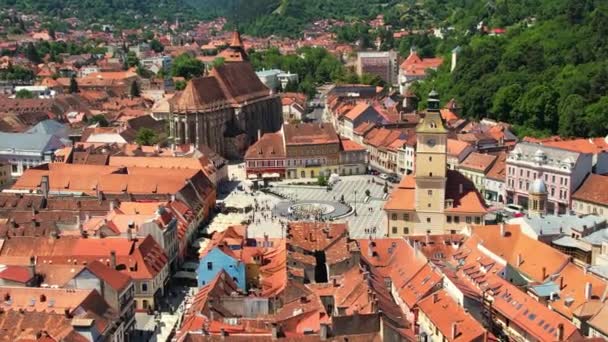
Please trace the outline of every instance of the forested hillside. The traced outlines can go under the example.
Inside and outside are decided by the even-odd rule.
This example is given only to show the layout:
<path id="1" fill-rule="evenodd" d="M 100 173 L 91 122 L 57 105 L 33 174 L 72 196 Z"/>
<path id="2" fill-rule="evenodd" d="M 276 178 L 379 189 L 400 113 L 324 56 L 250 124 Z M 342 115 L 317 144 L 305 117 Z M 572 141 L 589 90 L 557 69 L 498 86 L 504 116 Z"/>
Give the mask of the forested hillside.
<path id="1" fill-rule="evenodd" d="M 559 134 L 565 136 L 608 135 L 608 7 L 608 3 L 600 0 L 561 1 L 497 0 L 486 2 L 492 5 L 466 11 L 460 16 L 449 16 L 462 28 L 469 28 L 484 18 L 490 27 L 505 27 L 507 32 L 505 36 L 465 35 L 457 39 L 462 43 L 456 70 L 450 74 L 448 62 L 427 82 L 417 87 L 416 92 L 422 99 L 433 86 L 441 93 L 444 101 L 455 96 L 462 105 L 464 114 L 470 117 L 488 117 L 512 123 L 520 135 L 542 135 Z M 521 8 L 530 8 L 526 16 Z"/>
<path id="2" fill-rule="evenodd" d="M 191 18 L 193 19 L 210 18 L 215 15 L 211 9 L 202 10 L 198 5 L 196 0 L 149 0 L 145 1 L 137 0 L 0 0 L 0 8 L 17 10 L 21 12 L 37 14 L 58 20 L 62 18 L 75 17 L 86 23 L 99 22 L 110 23 L 120 27 L 135 27 L 155 17 L 161 19 L 173 19 L 178 15 L 185 19 Z"/>

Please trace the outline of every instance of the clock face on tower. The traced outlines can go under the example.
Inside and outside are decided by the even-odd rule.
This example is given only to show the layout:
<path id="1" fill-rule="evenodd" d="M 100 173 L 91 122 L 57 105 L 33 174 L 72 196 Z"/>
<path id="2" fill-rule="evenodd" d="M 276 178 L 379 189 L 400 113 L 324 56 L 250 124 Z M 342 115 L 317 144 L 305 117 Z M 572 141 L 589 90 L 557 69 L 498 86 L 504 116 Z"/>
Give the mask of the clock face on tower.
<path id="1" fill-rule="evenodd" d="M 430 138 L 430 139 L 427 140 L 427 145 L 430 147 L 434 147 L 436 143 L 435 139 Z"/>

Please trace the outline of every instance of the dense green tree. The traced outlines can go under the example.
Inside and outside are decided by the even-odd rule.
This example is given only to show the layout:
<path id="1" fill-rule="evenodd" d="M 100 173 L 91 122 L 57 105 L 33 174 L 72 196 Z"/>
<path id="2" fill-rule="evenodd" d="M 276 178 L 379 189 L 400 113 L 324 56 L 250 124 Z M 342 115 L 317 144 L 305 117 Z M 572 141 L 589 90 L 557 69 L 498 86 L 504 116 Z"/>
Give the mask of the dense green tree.
<path id="1" fill-rule="evenodd" d="M 79 91 L 79 89 L 77 81 L 75 77 L 71 77 L 70 80 L 69 89 L 69 93 L 71 94 L 78 93 Z"/>
<path id="2" fill-rule="evenodd" d="M 138 145 L 149 146 L 153 145 L 157 143 L 158 143 L 158 135 L 152 130 L 148 128 L 144 127 L 142 128 L 141 128 L 137 131 L 137 135 L 135 137 L 135 141 Z"/>
<path id="3" fill-rule="evenodd" d="M 225 64 L 225 58 L 221 57 L 218 57 L 214 59 L 212 63 L 212 68 L 220 67 L 221 66 Z"/>
<path id="4" fill-rule="evenodd" d="M 509 121 L 512 112 L 515 107 L 516 102 L 519 98 L 523 91 L 522 87 L 518 84 L 514 84 L 510 85 L 504 86 L 497 91 L 493 98 L 493 100 L 491 112 L 493 117 L 501 121 Z"/>
<path id="5" fill-rule="evenodd" d="M 32 99 L 34 98 L 34 94 L 30 91 L 26 89 L 22 89 L 18 91 L 17 91 L 15 95 L 16 98 L 19 99 Z"/>
<path id="6" fill-rule="evenodd" d="M 140 87 L 137 81 L 133 81 L 130 86 L 130 96 L 133 97 L 138 97 L 142 94 L 141 93 Z"/>
<path id="7" fill-rule="evenodd" d="M 26 53 L 26 58 L 32 62 L 33 63 L 38 64 L 42 62 L 42 60 L 36 48 L 33 43 L 29 42 L 26 46 L 26 50 L 25 55 Z"/>
<path id="8" fill-rule="evenodd" d="M 172 72 L 173 76 L 183 77 L 189 79 L 202 75 L 204 68 L 204 64 L 199 60 L 192 56 L 185 53 L 175 58 L 172 64 Z"/>
<path id="9" fill-rule="evenodd" d="M 558 96 L 556 92 L 548 86 L 543 85 L 539 85 L 532 88 L 522 95 L 518 102 L 516 110 L 519 115 L 517 122 L 521 124 L 526 124 L 539 129 L 546 129 L 551 132 L 555 132 L 558 126 L 557 105 Z"/>
<path id="10" fill-rule="evenodd" d="M 582 121 L 584 117 L 585 100 L 581 95 L 572 94 L 565 98 L 559 106 L 559 128 L 558 132 L 560 136 L 567 137 L 573 137 L 580 136 L 586 133 L 583 129 Z"/>
<path id="11" fill-rule="evenodd" d="M 604 96 L 597 102 L 586 107 L 585 112 L 585 116 L 584 120 L 586 124 L 585 126 L 588 130 L 588 136 L 606 136 L 608 133 L 608 96 Z"/>
<path id="12" fill-rule="evenodd" d="M 158 141 L 158 137 L 156 133 L 152 130 L 144 127 L 145 128 L 140 128 L 137 132 L 135 140 L 138 145 L 141 145 L 148 146 L 156 144 Z"/>
<path id="13" fill-rule="evenodd" d="M 127 68 L 136 67 L 140 64 L 139 60 L 137 56 L 134 51 L 129 51 L 126 56 L 126 64 Z"/>
<path id="14" fill-rule="evenodd" d="M 162 43 L 156 39 L 152 39 L 150 42 L 150 48 L 154 51 L 158 53 L 164 51 L 164 47 Z"/>
<path id="15" fill-rule="evenodd" d="M 282 90 L 285 92 L 297 92 L 298 90 L 298 83 L 294 81 L 289 81 L 286 85 L 284 89 Z"/>
<path id="16" fill-rule="evenodd" d="M 0 80 L 19 81 L 30 81 L 34 79 L 34 74 L 32 70 L 18 65 L 12 65 L 8 69 L 0 70 Z"/>
<path id="17" fill-rule="evenodd" d="M 94 115 L 89 121 L 90 124 L 99 124 L 100 127 L 108 127 L 109 125 L 109 123 L 105 116 L 101 114 L 96 114 L 98 115 Z"/>
<path id="18" fill-rule="evenodd" d="M 174 84 L 176 90 L 180 91 L 185 89 L 187 84 L 185 81 L 179 80 L 175 82 L 175 86 Z"/>

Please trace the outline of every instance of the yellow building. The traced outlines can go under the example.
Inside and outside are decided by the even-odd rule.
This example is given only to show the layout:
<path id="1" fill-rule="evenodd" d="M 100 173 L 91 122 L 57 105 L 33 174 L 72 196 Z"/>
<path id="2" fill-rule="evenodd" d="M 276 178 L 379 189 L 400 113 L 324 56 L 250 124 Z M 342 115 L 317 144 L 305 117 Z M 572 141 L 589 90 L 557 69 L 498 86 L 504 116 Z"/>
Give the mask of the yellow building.
<path id="1" fill-rule="evenodd" d="M 404 235 L 441 234 L 454 233 L 466 224 L 483 224 L 483 218 L 486 212 L 484 203 L 474 184 L 459 172 L 447 169 L 447 130 L 440 114 L 438 94 L 434 91 L 429 94 L 428 107 L 425 117 L 421 120 L 416 129 L 417 138 L 416 167 L 414 175 L 405 176 L 399 185 L 392 193 L 384 208 L 387 215 L 387 228 L 389 238 Z"/>

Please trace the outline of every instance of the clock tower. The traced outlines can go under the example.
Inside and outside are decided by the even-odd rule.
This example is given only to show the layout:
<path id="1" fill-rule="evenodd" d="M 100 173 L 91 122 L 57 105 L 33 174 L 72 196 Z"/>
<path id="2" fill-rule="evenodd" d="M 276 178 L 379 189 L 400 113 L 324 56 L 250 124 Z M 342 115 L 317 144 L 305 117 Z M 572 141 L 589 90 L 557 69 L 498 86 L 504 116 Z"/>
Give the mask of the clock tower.
<path id="1" fill-rule="evenodd" d="M 417 140 L 415 170 L 415 209 L 417 213 L 417 221 L 415 225 L 414 234 L 418 235 L 427 233 L 436 234 L 442 234 L 446 223 L 444 214 L 445 204 L 446 172 L 447 130 L 444 125 L 440 112 L 438 93 L 434 90 L 429 94 L 428 107 L 426 114 L 416 127 Z"/>

